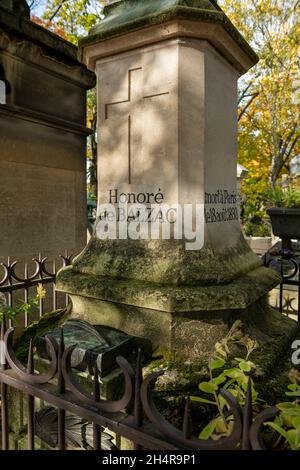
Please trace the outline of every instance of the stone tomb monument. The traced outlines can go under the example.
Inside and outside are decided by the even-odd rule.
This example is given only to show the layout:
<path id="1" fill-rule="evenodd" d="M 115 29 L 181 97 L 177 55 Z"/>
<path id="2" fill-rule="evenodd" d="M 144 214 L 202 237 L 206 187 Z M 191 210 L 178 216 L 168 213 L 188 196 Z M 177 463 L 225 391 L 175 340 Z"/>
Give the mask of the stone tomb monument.
<path id="1" fill-rule="evenodd" d="M 127 0 L 117 2 L 105 8 L 105 17 L 81 43 L 81 58 L 88 68 L 97 73 L 98 89 L 99 123 L 98 228 L 103 222 L 102 206 L 110 203 L 115 206 L 122 202 L 144 202 L 158 206 L 165 204 L 182 207 L 186 204 L 200 207 L 197 234 L 201 246 L 187 249 L 187 238 L 122 239 L 118 231 L 116 238 L 100 236 L 97 228 L 87 247 L 69 268 L 62 270 L 58 277 L 58 289 L 71 295 L 73 306 L 73 317 L 112 326 L 133 335 L 150 339 L 154 348 L 196 361 L 208 355 L 216 341 L 223 337 L 236 319 L 242 320 L 248 333 L 260 341 L 266 364 L 271 364 L 276 356 L 289 342 L 297 327 L 295 323 L 285 319 L 267 305 L 267 293 L 281 281 L 274 271 L 264 268 L 259 258 L 250 250 L 240 230 L 236 184 L 237 150 L 237 79 L 259 61 L 257 56 L 214 1 L 204 0 L 147 0 L 139 1 Z"/>
<path id="2" fill-rule="evenodd" d="M 86 246 L 87 227 L 86 204 L 86 140 L 90 131 L 86 127 L 86 91 L 95 85 L 95 75 L 77 60 L 77 47 L 30 20 L 30 10 L 25 0 L 1 0 L 0 5 L 0 228 L 0 262 L 7 262 L 7 256 L 20 260 L 29 260 L 40 252 L 45 256 L 57 256 L 67 249 L 71 253 L 77 253 Z"/>

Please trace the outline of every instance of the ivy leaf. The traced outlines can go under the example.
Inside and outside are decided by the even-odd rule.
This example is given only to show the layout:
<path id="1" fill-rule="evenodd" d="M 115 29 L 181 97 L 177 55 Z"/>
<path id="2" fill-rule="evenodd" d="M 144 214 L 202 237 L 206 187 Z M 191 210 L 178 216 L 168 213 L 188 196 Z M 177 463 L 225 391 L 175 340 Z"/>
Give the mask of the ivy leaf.
<path id="1" fill-rule="evenodd" d="M 298 450 L 300 447 L 300 434 L 298 429 L 292 429 L 287 431 L 288 441 L 290 445 L 293 450 Z"/>
<path id="2" fill-rule="evenodd" d="M 217 406 L 216 402 L 202 398 L 200 397 L 195 396 L 191 397 L 191 400 L 197 402 L 208 404 L 214 405 Z"/>
<path id="3" fill-rule="evenodd" d="M 289 439 L 287 432 L 280 426 L 274 422 L 266 422 L 265 425 L 267 425 L 274 429 L 276 431 L 288 441 Z"/>
<path id="4" fill-rule="evenodd" d="M 300 390 L 292 392 L 286 392 L 287 397 L 288 396 L 295 397 L 300 397 Z"/>
<path id="5" fill-rule="evenodd" d="M 209 422 L 207 426 L 202 430 L 199 436 L 200 439 L 206 440 L 210 438 L 215 430 L 215 429 L 217 425 L 217 421 L 218 420 L 214 419 L 213 420 Z"/>
<path id="6" fill-rule="evenodd" d="M 239 362 L 239 367 L 243 372 L 247 372 L 251 371 L 251 366 L 248 362 L 244 360 Z"/>
<path id="7" fill-rule="evenodd" d="M 220 417 L 216 418 L 217 423 L 216 424 L 216 431 L 219 433 L 224 434 L 226 435 L 228 431 L 226 424 L 222 416 L 218 416 Z"/>
<path id="8" fill-rule="evenodd" d="M 284 402 L 282 403 L 276 404 L 276 408 L 277 408 L 282 411 L 288 410 L 294 408 L 295 405 L 291 402 Z"/>
<path id="9" fill-rule="evenodd" d="M 213 394 L 218 388 L 219 387 L 215 384 L 211 382 L 202 382 L 201 384 L 200 382 L 199 389 L 202 391 L 209 394 Z"/>
<path id="10" fill-rule="evenodd" d="M 226 381 L 226 377 L 223 373 L 218 376 L 212 379 L 212 383 L 217 384 L 215 385 L 219 385 L 225 382 Z"/>
<path id="11" fill-rule="evenodd" d="M 300 428 L 300 413 L 299 416 L 296 416 L 292 417 L 291 422 L 293 427 L 296 428 Z"/>
<path id="12" fill-rule="evenodd" d="M 236 379 L 241 377 L 244 376 L 243 372 L 235 368 L 231 368 L 233 369 L 228 369 L 224 371 L 224 375 L 225 373 L 227 377 L 228 377 Z"/>
<path id="13" fill-rule="evenodd" d="M 288 387 L 289 390 L 293 391 L 297 391 L 299 386 L 296 384 L 289 384 Z"/>
<path id="14" fill-rule="evenodd" d="M 221 368 L 225 365 L 225 360 L 220 358 L 215 358 L 210 361 L 209 366 L 212 370 L 215 370 Z"/>
<path id="15" fill-rule="evenodd" d="M 223 409 L 228 407 L 228 404 L 224 397 L 222 395 L 218 395 L 219 405 L 222 411 L 225 410 Z"/>
<path id="16" fill-rule="evenodd" d="M 219 342 L 218 341 L 215 345 L 215 349 L 218 354 L 226 358 L 227 358 L 227 354 L 224 350 L 222 344 Z"/>

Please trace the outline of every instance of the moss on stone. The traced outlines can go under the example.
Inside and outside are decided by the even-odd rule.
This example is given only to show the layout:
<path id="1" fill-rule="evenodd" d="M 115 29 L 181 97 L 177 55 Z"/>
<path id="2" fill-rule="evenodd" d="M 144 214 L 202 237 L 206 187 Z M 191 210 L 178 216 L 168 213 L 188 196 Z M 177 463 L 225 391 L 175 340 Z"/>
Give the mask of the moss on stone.
<path id="1" fill-rule="evenodd" d="M 259 60 L 256 54 L 223 12 L 214 1 L 204 0 L 123 0 L 113 5 L 105 10 L 106 17 L 99 24 L 92 28 L 88 37 L 80 41 L 80 52 L 86 46 L 131 32 L 140 29 L 178 19 L 206 22 L 221 24 L 224 28 L 253 61 L 253 65 Z"/>
<path id="2" fill-rule="evenodd" d="M 242 275 L 234 281 L 225 285 L 203 286 L 182 286 L 162 285 L 149 282 L 144 282 L 133 280 L 117 280 L 98 275 L 79 273 L 75 267 L 69 267 L 61 270 L 57 278 L 57 289 L 66 293 L 118 303 L 168 312 L 186 312 L 224 310 L 233 309 L 233 310 L 245 308 L 266 294 L 280 282 L 280 278 L 274 271 L 261 267 L 247 274 Z"/>
<path id="3" fill-rule="evenodd" d="M 103 240 L 93 237 L 85 249 L 73 263 L 74 271 L 84 274 L 90 274 L 104 276 L 109 278 L 134 280 L 138 281 L 146 279 L 150 283 L 157 283 L 167 285 L 206 285 L 227 284 L 238 276 L 249 272 L 262 265 L 261 261 L 250 249 L 240 232 L 236 243 L 231 247 L 213 247 L 206 243 L 202 249 L 197 251 L 190 251 L 186 249 L 184 240 Z"/>
<path id="4" fill-rule="evenodd" d="M 290 384 L 289 373 L 291 369 L 296 368 L 292 361 L 292 356 L 291 341 L 286 348 L 281 351 L 280 359 L 269 370 L 267 375 L 261 378 L 257 384 L 257 388 L 260 394 L 261 398 L 265 400 L 268 404 L 273 405 L 277 403 L 291 400 L 286 395 L 288 385 Z M 294 339 L 300 340 L 300 331 L 299 329 Z"/>
<path id="5" fill-rule="evenodd" d="M 195 363 L 181 359 L 179 355 L 175 355 L 164 349 L 161 349 L 155 352 L 152 362 L 144 368 L 144 376 L 158 370 L 165 370 L 165 374 L 156 381 L 153 397 L 156 406 L 163 416 L 175 426 L 182 429 L 182 419 L 184 415 L 185 396 L 200 396 L 198 385 L 201 381 L 209 380 L 207 365 L 207 360 Z M 288 373 L 293 366 L 291 362 L 291 352 L 290 345 L 295 335 L 288 334 L 286 338 L 286 344 L 280 341 L 277 350 L 272 342 L 273 353 L 269 352 L 273 359 L 272 362 L 264 348 L 251 356 L 251 360 L 258 365 L 257 373 L 253 376 L 255 387 L 259 394 L 259 398 L 265 401 L 268 406 L 273 406 L 280 402 L 288 400 L 285 393 L 289 382 Z M 192 408 L 194 435 L 197 435 L 216 414 L 216 409 L 212 406 L 203 405 L 197 402 Z M 244 357 L 246 350 L 232 351 L 232 356 Z M 273 328 L 271 323 L 267 322 L 266 327 Z M 283 321 L 283 330 L 287 327 Z M 300 331 L 296 337 L 300 339 Z"/>

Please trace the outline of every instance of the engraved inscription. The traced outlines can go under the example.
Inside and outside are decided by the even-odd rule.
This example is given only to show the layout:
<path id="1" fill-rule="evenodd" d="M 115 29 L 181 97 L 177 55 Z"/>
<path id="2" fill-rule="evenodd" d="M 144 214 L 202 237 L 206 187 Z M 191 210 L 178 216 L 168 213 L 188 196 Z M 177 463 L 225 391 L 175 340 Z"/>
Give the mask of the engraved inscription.
<path id="1" fill-rule="evenodd" d="M 205 221 L 207 224 L 216 223 L 238 221 L 239 217 L 237 206 L 236 206 L 238 198 L 236 191 L 231 191 L 220 189 L 216 190 L 218 191 L 212 193 L 206 192 L 205 195 L 205 207 L 204 211 L 205 217 Z"/>

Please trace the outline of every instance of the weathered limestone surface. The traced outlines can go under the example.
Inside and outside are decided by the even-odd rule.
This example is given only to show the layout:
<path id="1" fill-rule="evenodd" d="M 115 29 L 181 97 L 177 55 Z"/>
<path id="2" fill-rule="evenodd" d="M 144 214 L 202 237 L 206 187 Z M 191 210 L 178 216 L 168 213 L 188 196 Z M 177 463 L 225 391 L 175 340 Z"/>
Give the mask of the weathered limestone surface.
<path id="1" fill-rule="evenodd" d="M 267 299 L 263 298 L 253 303 L 246 308 L 230 308 L 223 310 L 216 309 L 209 311 L 204 310 L 179 312 L 168 312 L 135 307 L 74 295 L 72 317 L 84 319 L 92 323 L 100 320 L 102 324 L 112 326 L 127 332 L 140 338 L 146 338 L 151 340 L 156 356 L 161 353 L 164 357 L 168 366 L 175 364 L 182 376 L 186 368 L 186 361 L 201 368 L 213 350 L 216 343 L 225 337 L 234 322 L 238 319 L 242 320 L 244 333 L 258 341 L 260 347 L 253 357 L 264 373 L 270 373 L 275 363 L 289 347 L 298 329 L 297 324 L 269 306 Z M 240 354 L 244 354 L 244 350 L 241 349 Z"/>
<path id="2" fill-rule="evenodd" d="M 111 194 L 160 193 L 169 205 L 199 204 L 204 206 L 203 224 L 197 229 L 203 232 L 204 245 L 200 250 L 186 251 L 186 240 L 100 240 L 97 231 L 72 267 L 62 270 L 58 277 L 58 289 L 72 295 L 73 315 L 95 323 L 104 323 L 141 337 L 151 339 L 153 346 L 184 358 L 200 361 L 211 351 L 215 342 L 223 337 L 237 318 L 245 323 L 246 331 L 259 341 L 269 366 L 287 345 L 297 329 L 297 324 L 281 318 L 266 302 L 267 293 L 281 281 L 274 271 L 263 268 L 259 258 L 251 251 L 240 230 L 236 184 L 237 146 L 237 79 L 257 62 L 258 58 L 214 1 L 193 1 L 167 0 L 160 2 L 127 0 L 114 3 L 105 10 L 105 17 L 81 43 L 81 56 L 84 63 L 97 74 L 99 113 L 99 183 L 98 217 L 101 205 L 111 202 Z"/>

